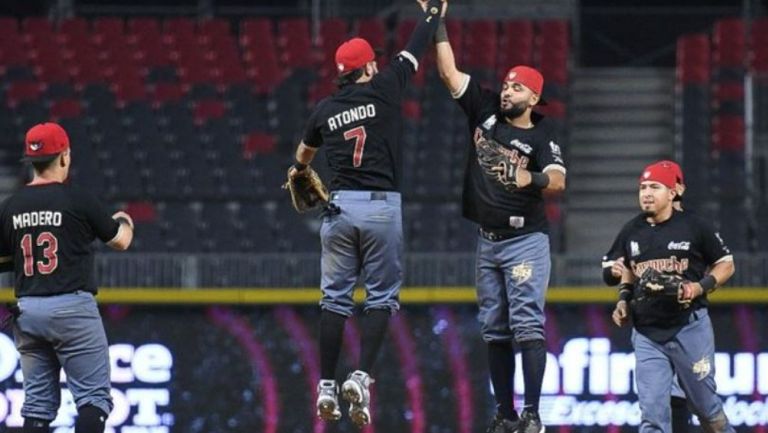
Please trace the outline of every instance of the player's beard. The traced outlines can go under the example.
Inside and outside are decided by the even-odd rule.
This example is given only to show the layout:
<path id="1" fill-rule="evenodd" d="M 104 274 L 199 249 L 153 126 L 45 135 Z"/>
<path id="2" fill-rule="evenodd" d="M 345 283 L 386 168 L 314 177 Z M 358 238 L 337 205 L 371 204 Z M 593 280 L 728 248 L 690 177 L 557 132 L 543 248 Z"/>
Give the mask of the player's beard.
<path id="1" fill-rule="evenodd" d="M 511 120 L 520 117 L 528 108 L 528 104 L 524 101 L 514 103 L 513 101 L 508 108 L 500 107 L 500 113 L 503 117 Z"/>

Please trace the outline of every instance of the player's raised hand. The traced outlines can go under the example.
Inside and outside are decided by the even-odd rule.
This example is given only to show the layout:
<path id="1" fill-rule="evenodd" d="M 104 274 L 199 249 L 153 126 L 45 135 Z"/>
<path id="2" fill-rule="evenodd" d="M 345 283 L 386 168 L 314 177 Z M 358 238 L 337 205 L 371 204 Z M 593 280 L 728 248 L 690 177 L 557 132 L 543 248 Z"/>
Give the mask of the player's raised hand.
<path id="1" fill-rule="evenodd" d="M 612 266 L 611 267 L 611 273 L 614 277 L 619 278 L 621 277 L 626 270 L 626 268 L 624 264 L 624 259 L 625 258 L 621 257 L 614 261 Z"/>
<path id="2" fill-rule="evenodd" d="M 615 324 L 619 327 L 624 326 L 628 321 L 628 312 L 627 301 L 621 300 L 617 303 L 612 315 L 612 319 Z"/>

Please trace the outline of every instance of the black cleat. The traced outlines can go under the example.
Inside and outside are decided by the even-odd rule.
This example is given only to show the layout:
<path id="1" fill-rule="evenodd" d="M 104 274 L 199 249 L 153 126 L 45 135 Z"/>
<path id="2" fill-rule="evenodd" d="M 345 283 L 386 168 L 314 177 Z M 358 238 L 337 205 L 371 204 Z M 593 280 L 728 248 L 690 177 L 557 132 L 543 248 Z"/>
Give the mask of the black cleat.
<path id="1" fill-rule="evenodd" d="M 545 433 L 545 428 L 540 419 L 538 412 L 523 410 L 520 417 L 520 423 L 518 433 Z"/>
<path id="2" fill-rule="evenodd" d="M 518 431 L 519 421 L 513 421 L 503 417 L 502 415 L 497 413 L 487 430 L 486 433 L 517 433 Z"/>

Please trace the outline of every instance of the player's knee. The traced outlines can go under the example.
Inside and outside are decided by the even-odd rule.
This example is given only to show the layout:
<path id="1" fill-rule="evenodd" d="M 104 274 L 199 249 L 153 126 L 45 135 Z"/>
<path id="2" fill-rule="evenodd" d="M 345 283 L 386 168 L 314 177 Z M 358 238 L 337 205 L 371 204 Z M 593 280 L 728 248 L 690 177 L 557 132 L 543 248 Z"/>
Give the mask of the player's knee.
<path id="1" fill-rule="evenodd" d="M 29 417 L 25 417 L 23 427 L 23 433 L 50 433 L 50 422 L 52 421 L 37 418 Z"/>
<path id="2" fill-rule="evenodd" d="M 700 417 L 700 422 L 702 429 L 705 433 L 724 433 L 728 431 L 728 421 L 727 417 L 722 409 L 718 414 L 708 419 L 701 419 Z"/>
<path id="3" fill-rule="evenodd" d="M 85 405 L 78 409 L 78 416 L 75 425 L 75 433 L 103 433 L 105 428 L 105 423 L 108 415 L 100 409 L 91 405 Z"/>
<path id="4" fill-rule="evenodd" d="M 536 349 L 541 350 L 545 349 L 544 339 L 530 339 L 532 340 L 517 341 L 521 349 L 526 350 L 532 350 Z"/>

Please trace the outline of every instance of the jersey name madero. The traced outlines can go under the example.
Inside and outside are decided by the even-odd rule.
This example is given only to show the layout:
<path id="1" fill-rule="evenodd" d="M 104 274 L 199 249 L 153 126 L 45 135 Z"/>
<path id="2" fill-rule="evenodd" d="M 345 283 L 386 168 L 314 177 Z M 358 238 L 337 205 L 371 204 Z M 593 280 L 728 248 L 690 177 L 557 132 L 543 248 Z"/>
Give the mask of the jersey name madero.
<path id="1" fill-rule="evenodd" d="M 565 174 L 566 170 L 562 148 L 556 134 L 556 124 L 550 119 L 533 112 L 532 119 L 535 126 L 529 129 L 514 127 L 499 115 L 500 94 L 484 89 L 473 79 L 466 75 L 465 84 L 459 92 L 453 95 L 467 116 L 472 142 L 468 149 L 468 156 L 463 189 L 463 215 L 487 229 L 510 229 L 511 221 L 524 221 L 523 227 L 515 227 L 515 235 L 548 231 L 542 191 L 532 186 L 510 191 L 499 179 L 483 170 L 478 162 L 476 143 L 482 139 L 493 139 L 502 145 L 510 158 L 522 167 L 534 172 L 542 172 L 554 169 Z"/>
<path id="2" fill-rule="evenodd" d="M 721 261 L 732 260 L 732 255 L 719 234 L 710 223 L 688 211 L 684 212 L 674 211 L 670 219 L 659 224 L 641 223 L 634 223 L 624 239 L 622 255 L 633 274 L 638 280 L 646 269 L 652 268 L 662 273 L 680 275 L 686 280 L 696 282 L 705 276 L 707 269 Z M 657 341 L 665 341 L 673 337 L 688 321 L 691 312 L 708 305 L 706 294 L 697 298 L 689 304 L 681 304 L 673 296 L 645 296 L 641 288 L 636 287 L 631 305 L 633 322 L 638 331 Z"/>
<path id="3" fill-rule="evenodd" d="M 97 289 L 93 273 L 94 260 L 91 243 L 97 238 L 105 242 L 112 240 L 118 233 L 119 225 L 99 202 L 90 194 L 66 184 L 50 183 L 25 187 L 4 201 L 0 207 L 0 255 L 4 261 L 12 260 L 15 274 L 15 293 L 17 297 L 28 296 L 46 296 L 83 290 L 96 293 Z"/>
<path id="4" fill-rule="evenodd" d="M 323 147 L 332 176 L 329 183 L 330 190 L 374 190 L 399 191 L 402 159 L 400 144 L 401 122 L 401 104 L 406 86 L 418 66 L 408 52 L 402 52 L 391 63 L 366 83 L 346 85 L 329 97 L 320 102 L 309 118 L 303 139 L 305 145 L 313 147 Z"/>

